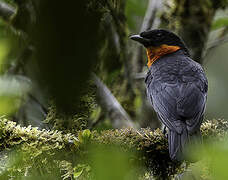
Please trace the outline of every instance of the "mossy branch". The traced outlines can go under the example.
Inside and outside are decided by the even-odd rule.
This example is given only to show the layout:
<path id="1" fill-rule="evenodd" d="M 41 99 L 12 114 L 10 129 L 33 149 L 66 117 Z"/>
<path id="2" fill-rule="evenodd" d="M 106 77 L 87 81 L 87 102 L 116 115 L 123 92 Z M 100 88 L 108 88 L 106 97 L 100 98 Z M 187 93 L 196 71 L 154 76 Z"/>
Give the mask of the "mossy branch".
<path id="1" fill-rule="evenodd" d="M 30 126 L 26 127 L 22 127 L 13 122 L 3 118 L 1 118 L 0 127 L 0 147 L 1 151 L 14 148 L 20 145 L 24 148 L 22 149 L 28 151 L 36 149 L 41 149 L 41 152 L 57 150 L 69 150 L 74 154 L 87 153 L 79 151 L 86 151 L 86 148 L 79 148 L 84 146 L 86 142 L 105 145 L 120 145 L 125 149 L 135 150 L 139 155 L 137 161 L 144 163 L 147 168 L 153 175 L 153 176 L 163 178 L 172 176 L 181 171 L 181 163 L 173 162 L 169 159 L 167 138 L 164 135 L 160 129 L 153 131 L 147 129 L 133 130 L 135 129 L 106 130 L 101 132 L 85 130 L 86 131 L 79 131 L 78 134 L 65 134 L 60 131 L 39 130 Z M 201 129 L 203 139 L 214 138 L 222 139 L 227 134 L 228 124 L 225 120 L 213 120 L 211 121 L 207 121 L 202 124 Z M 33 151 L 32 155 L 37 156 L 37 154 Z"/>

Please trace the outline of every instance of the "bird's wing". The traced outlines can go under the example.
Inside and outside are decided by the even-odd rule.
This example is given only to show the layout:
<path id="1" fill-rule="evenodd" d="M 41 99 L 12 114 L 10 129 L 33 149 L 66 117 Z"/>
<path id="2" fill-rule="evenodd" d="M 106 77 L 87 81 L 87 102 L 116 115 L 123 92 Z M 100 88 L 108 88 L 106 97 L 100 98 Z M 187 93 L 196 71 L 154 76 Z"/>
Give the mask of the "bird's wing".
<path id="1" fill-rule="evenodd" d="M 178 98 L 177 105 L 177 114 L 184 119 L 185 119 L 186 126 L 188 131 L 190 134 L 196 132 L 194 131 L 198 130 L 202 122 L 203 116 L 205 110 L 205 106 L 207 97 L 205 92 L 203 91 L 201 91 L 201 89 L 198 85 L 198 83 L 201 83 L 201 86 L 205 85 L 201 82 L 196 82 L 194 83 L 187 83 L 186 87 L 182 88 L 180 91 L 180 97 Z"/>
<path id="2" fill-rule="evenodd" d="M 199 129 L 203 119 L 207 97 L 208 86 L 208 82 L 202 67 L 201 66 L 201 65 L 194 61 L 190 61 L 190 62 L 189 66 L 186 66 L 182 68 L 182 82 L 186 83 L 187 85 L 188 86 L 182 88 L 180 92 L 180 97 L 178 100 L 177 112 L 183 116 L 184 117 L 186 117 L 186 121 L 187 129 L 190 134 L 195 132 L 195 131 Z"/>
<path id="3" fill-rule="evenodd" d="M 159 118 L 163 123 L 166 126 L 171 130 L 181 133 L 182 132 L 182 128 L 180 122 L 178 121 L 177 106 L 176 100 L 177 98 L 178 93 L 175 84 L 170 86 L 169 86 L 165 83 L 151 83 L 147 90 L 147 92 L 149 96 L 155 111 L 158 115 Z"/>

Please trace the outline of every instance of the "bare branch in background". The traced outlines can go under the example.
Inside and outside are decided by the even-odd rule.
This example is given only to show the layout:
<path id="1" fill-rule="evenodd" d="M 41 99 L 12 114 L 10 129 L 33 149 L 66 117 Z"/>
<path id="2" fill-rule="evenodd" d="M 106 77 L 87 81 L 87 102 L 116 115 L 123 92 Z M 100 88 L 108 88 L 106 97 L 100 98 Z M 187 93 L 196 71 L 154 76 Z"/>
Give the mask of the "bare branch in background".
<path id="1" fill-rule="evenodd" d="M 213 52 L 212 50 L 226 43 L 228 43 L 228 37 L 222 37 L 220 38 L 219 38 L 211 42 L 207 43 L 205 50 L 204 49 L 202 57 L 203 61 L 203 64 L 209 63 L 208 62 L 210 58 L 205 58 L 211 53 L 209 52 Z"/>
<path id="2" fill-rule="evenodd" d="M 211 50 L 221 45 L 223 45 L 223 44 L 228 42 L 228 37 L 221 37 L 221 38 L 214 40 L 216 41 L 210 42 L 208 43 L 206 49 L 206 53 Z"/>
<path id="3" fill-rule="evenodd" d="M 206 45 L 206 47 L 203 52 L 202 56 L 203 62 L 204 64 L 208 62 L 208 61 L 209 60 L 204 57 L 208 56 L 211 51 L 216 48 L 228 42 L 228 37 L 227 35 L 228 31 L 228 27 L 224 27 L 226 28 L 223 28 L 217 31 L 217 38 L 216 38 L 212 40 L 209 39 Z"/>
<path id="4" fill-rule="evenodd" d="M 157 12 L 161 10 L 162 8 L 162 0 L 161 1 L 153 0 L 149 0 L 147 8 L 142 25 L 140 31 L 141 32 L 154 28 L 156 28 L 159 26 L 160 22 L 160 18 L 156 18 Z M 132 63 L 136 66 L 132 66 L 134 67 L 134 72 L 136 73 L 141 71 L 142 69 L 142 46 L 137 46 L 137 49 L 133 51 L 132 56 Z"/>
<path id="5" fill-rule="evenodd" d="M 4 20 L 9 21 L 14 14 L 16 13 L 16 9 L 8 4 L 4 2 L 0 2 L 0 15 Z"/>
<path id="6" fill-rule="evenodd" d="M 146 72 L 139 72 L 141 73 L 137 73 L 134 75 L 134 79 L 139 80 L 145 79 L 146 75 Z"/>
<path id="7" fill-rule="evenodd" d="M 147 8 L 146 14 L 145 14 L 143 22 L 140 30 L 141 32 L 144 31 L 151 29 L 152 27 L 155 28 L 157 27 L 153 27 L 153 25 L 155 21 L 157 11 L 161 9 L 162 5 L 162 1 L 153 0 L 149 0 L 149 2 Z"/>
<path id="8" fill-rule="evenodd" d="M 132 121 L 127 113 L 120 104 L 110 91 L 101 81 L 95 74 L 93 74 L 93 78 L 96 86 L 97 86 L 97 94 L 101 107 L 106 110 L 107 114 L 108 113 L 113 127 L 116 128 L 131 127 L 135 127 L 134 123 Z"/>
<path id="9" fill-rule="evenodd" d="M 140 32 L 148 30 L 154 28 L 158 28 L 160 23 L 160 17 L 157 17 L 157 14 L 159 10 L 160 12 L 163 6 L 163 0 L 158 1 L 156 0 L 149 0 L 147 8 L 142 25 L 140 31 Z M 137 73 L 142 71 L 142 63 L 143 65 L 142 58 L 142 50 L 143 50 L 142 46 L 137 46 L 137 48 L 133 51 L 132 56 L 132 62 L 134 65 L 134 73 Z M 137 76 L 136 79 L 138 79 Z M 140 78 L 142 77 L 141 75 Z"/>
<path id="10" fill-rule="evenodd" d="M 148 127 L 148 126 L 155 129 L 159 127 L 160 127 L 160 123 L 158 120 L 152 107 L 148 101 L 145 92 L 145 86 L 141 84 L 144 83 L 140 81 L 136 83 L 137 89 L 140 89 L 141 94 L 142 98 L 142 103 L 140 117 L 140 123 L 141 127 Z M 158 1 L 156 0 L 149 0 L 147 8 L 142 25 L 140 31 L 141 32 L 151 29 L 158 28 L 160 24 L 160 18 L 158 14 L 163 8 L 163 0 Z M 134 74 L 133 75 L 133 79 L 136 80 L 144 79 L 146 73 L 142 71 L 144 65 L 146 60 L 143 60 L 143 47 L 141 46 L 137 46 L 137 47 L 132 53 L 132 61 L 134 69 L 133 70 Z"/>

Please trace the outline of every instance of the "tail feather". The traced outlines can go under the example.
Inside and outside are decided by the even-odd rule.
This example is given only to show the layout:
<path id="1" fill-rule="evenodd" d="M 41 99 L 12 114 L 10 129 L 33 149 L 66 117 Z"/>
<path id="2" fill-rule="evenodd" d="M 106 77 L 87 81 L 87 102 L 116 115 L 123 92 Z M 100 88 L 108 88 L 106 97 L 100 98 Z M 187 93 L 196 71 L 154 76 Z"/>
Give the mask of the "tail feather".
<path id="1" fill-rule="evenodd" d="M 183 128 L 182 133 L 178 133 L 174 131 L 169 131 L 169 137 L 168 141 L 169 145 L 169 152 L 171 160 L 182 161 L 187 159 L 183 155 L 188 153 L 188 146 L 195 146 L 202 143 L 201 138 L 200 131 L 198 131 L 195 133 L 191 135 L 188 132 L 186 128 Z M 189 159 L 188 160 L 193 162 L 197 160 Z"/>
<path id="2" fill-rule="evenodd" d="M 173 160 L 182 161 L 183 159 L 183 154 L 184 148 L 187 143 L 188 137 L 187 131 L 185 130 L 183 130 L 181 134 L 178 133 L 174 131 L 170 131 L 169 134 L 169 150 L 170 158 Z"/>

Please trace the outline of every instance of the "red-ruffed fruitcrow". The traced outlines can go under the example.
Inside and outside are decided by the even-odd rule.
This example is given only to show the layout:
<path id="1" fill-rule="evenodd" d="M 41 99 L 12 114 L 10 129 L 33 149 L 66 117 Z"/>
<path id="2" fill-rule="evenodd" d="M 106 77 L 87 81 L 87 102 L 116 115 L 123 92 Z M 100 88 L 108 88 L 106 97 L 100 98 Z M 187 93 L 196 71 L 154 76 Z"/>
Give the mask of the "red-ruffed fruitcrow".
<path id="1" fill-rule="evenodd" d="M 170 31 L 162 29 L 156 29 L 144 32 L 143 32 L 138 35 L 132 35 L 130 38 L 142 44 L 146 48 L 148 59 L 148 66 L 149 70 L 145 81 L 147 90 L 147 94 L 150 101 L 160 120 L 169 130 L 168 134 L 169 152 L 171 159 L 180 161 L 184 159 L 183 154 L 186 150 L 187 144 L 200 141 L 200 128 L 203 118 L 207 96 L 208 84 L 205 74 L 201 65 L 191 59 L 188 49 L 180 37 Z"/>

